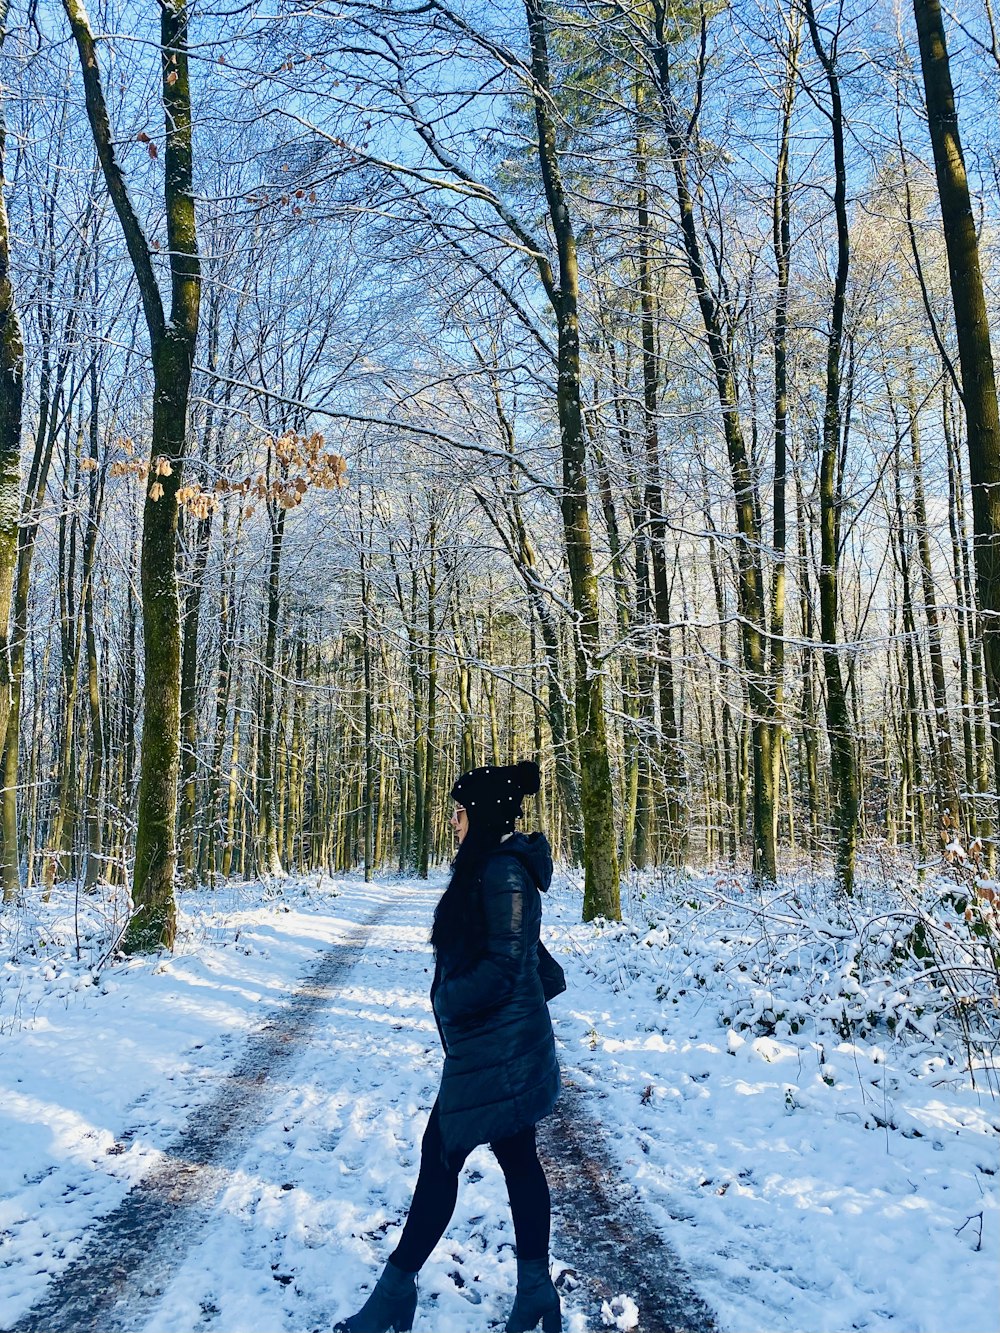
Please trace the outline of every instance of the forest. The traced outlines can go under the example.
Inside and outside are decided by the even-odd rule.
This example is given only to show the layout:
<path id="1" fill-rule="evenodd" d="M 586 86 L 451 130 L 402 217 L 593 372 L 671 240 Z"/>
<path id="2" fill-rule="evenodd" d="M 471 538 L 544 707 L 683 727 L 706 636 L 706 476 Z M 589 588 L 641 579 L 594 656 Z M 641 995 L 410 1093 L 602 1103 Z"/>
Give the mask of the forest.
<path id="1" fill-rule="evenodd" d="M 1000 36 L 991 1 L 887 0 L 316 0 L 202 0 L 0 0 L 0 734 L 5 734 L 0 821 L 4 910 L 66 882 L 123 886 L 135 908 L 120 944 L 129 953 L 171 945 L 186 888 L 315 869 L 427 873 L 451 854 L 449 788 L 466 768 L 536 756 L 544 768 L 536 819 L 562 862 L 583 868 L 583 918 L 620 916 L 620 881 L 633 871 L 733 866 L 764 885 L 803 865 L 827 874 L 848 901 L 866 867 L 948 868 L 986 920 L 1000 824 L 1000 426 L 990 332 L 999 326 Z"/>

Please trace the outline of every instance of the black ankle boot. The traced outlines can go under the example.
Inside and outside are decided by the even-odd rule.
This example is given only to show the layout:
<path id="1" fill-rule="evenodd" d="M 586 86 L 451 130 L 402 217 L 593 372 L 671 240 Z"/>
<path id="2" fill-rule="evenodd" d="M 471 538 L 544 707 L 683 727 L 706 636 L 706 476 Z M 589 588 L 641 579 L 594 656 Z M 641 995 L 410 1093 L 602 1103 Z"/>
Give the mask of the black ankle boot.
<path id="1" fill-rule="evenodd" d="M 360 1311 L 335 1326 L 334 1333 L 387 1333 L 392 1330 L 396 1333 L 405 1333 L 412 1328 L 417 1299 L 415 1273 L 406 1273 L 394 1266 L 390 1260 L 386 1265 L 372 1293 Z"/>
<path id="2" fill-rule="evenodd" d="M 537 1260 L 517 1260 L 517 1289 L 514 1305 L 506 1326 L 506 1333 L 526 1333 L 537 1328 L 540 1320 L 544 1333 L 561 1333 L 562 1326 L 560 1297 L 550 1277 L 548 1258 Z"/>

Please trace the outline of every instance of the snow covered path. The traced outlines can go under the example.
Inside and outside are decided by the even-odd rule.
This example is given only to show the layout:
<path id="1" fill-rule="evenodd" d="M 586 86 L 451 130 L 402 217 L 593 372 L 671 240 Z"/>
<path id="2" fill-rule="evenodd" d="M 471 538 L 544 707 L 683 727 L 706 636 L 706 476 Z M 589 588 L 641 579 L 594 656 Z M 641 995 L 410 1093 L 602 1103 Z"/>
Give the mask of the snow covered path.
<path id="1" fill-rule="evenodd" d="M 564 1078 L 564 1089 L 555 1113 L 540 1125 L 539 1142 L 553 1197 L 553 1239 L 558 1258 L 568 1263 L 575 1279 L 571 1304 L 585 1309 L 583 1297 L 588 1297 L 586 1327 L 633 1327 L 651 1333 L 714 1333 L 717 1318 L 694 1288 L 677 1255 L 651 1223 L 639 1197 L 612 1160 L 600 1126 L 593 1121 L 585 1099 L 572 1081 Z"/>
<path id="2" fill-rule="evenodd" d="M 102 945 L 83 930 L 81 956 L 75 957 L 71 895 L 40 911 L 14 963 L 0 974 L 0 1328 L 59 1328 L 37 1320 L 44 1303 L 138 1180 L 165 1169 L 184 1126 L 208 1115 L 225 1079 L 245 1080 L 255 1062 L 255 1031 L 336 944 L 347 944 L 376 917 L 361 957 L 316 999 L 318 1020 L 262 1087 L 259 1107 L 199 1159 L 210 1163 L 181 1233 L 163 1228 L 163 1247 L 125 1276 L 133 1311 L 90 1326 L 176 1333 L 310 1333 L 353 1311 L 392 1247 L 413 1188 L 422 1130 L 436 1090 L 441 1054 L 427 996 L 432 961 L 426 934 L 439 883 L 288 883 L 277 893 L 249 885 L 183 896 L 184 933 L 172 958 L 131 960 L 92 976 Z M 729 1027 L 746 952 L 724 920 L 691 927 L 676 902 L 642 903 L 635 927 L 580 926 L 578 892 L 563 881 L 546 902 L 546 938 L 567 966 L 571 990 L 553 1005 L 572 1118 L 547 1122 L 543 1136 L 555 1158 L 567 1152 L 601 1175 L 600 1151 L 588 1152 L 591 1119 L 597 1116 L 625 1198 L 634 1191 L 727 1333 L 844 1333 L 854 1329 L 928 1333 L 993 1333 L 998 1327 L 997 1103 L 972 1090 L 933 1041 L 885 1048 L 831 1038 L 818 1008 L 803 1031 L 755 1038 Z M 483 1333 L 505 1319 L 514 1290 L 513 1238 L 502 1177 L 490 1152 L 481 1148 L 467 1163 L 453 1226 L 424 1269 L 415 1332 Z M 629 1260 L 610 1276 L 603 1322 L 586 1288 L 566 1283 L 567 1328 L 635 1327 L 642 1267 L 661 1273 L 670 1251 L 652 1244 L 641 1216 L 634 1239 L 598 1216 L 579 1225 Z M 557 1265 L 580 1267 L 568 1226 L 556 1223 L 552 1252 Z M 566 1210 L 571 1188 L 556 1161 L 557 1205 Z"/>
<path id="3" fill-rule="evenodd" d="M 96 1227 L 80 1257 L 55 1280 L 46 1295 L 10 1327 L 10 1333 L 110 1333 L 139 1328 L 161 1329 L 178 1298 L 175 1288 L 182 1285 L 188 1307 L 197 1293 L 200 1319 L 190 1327 L 228 1327 L 214 1291 L 205 1289 L 206 1264 L 190 1257 L 235 1209 L 230 1188 L 233 1174 L 277 1181 L 284 1174 L 282 1161 L 309 1115 L 281 1092 L 281 1084 L 316 1086 L 318 1058 L 311 1044 L 328 1049 L 330 1019 L 357 980 L 351 974 L 369 950 L 368 966 L 384 970 L 386 943 L 401 957 L 400 904 L 385 896 L 364 923 L 331 948 L 287 1002 L 276 1008 L 250 1037 L 238 1064 L 208 1101 L 197 1107 L 154 1167 Z M 622 1283 L 640 1305 L 642 1330 L 708 1333 L 715 1321 L 684 1278 L 676 1259 L 646 1225 L 640 1245 L 641 1209 L 609 1167 L 600 1133 L 571 1087 L 544 1135 L 557 1204 L 572 1215 L 555 1223 L 556 1238 L 566 1234 L 575 1317 L 567 1310 L 568 1326 L 599 1326 L 602 1303 L 623 1311 L 632 1308 L 619 1296 Z M 277 1117 L 286 1138 L 266 1160 L 253 1140 Z M 274 1281 L 303 1297 L 294 1260 L 270 1264 Z M 434 898 L 418 892 L 401 910 L 425 920 Z M 435 1313 L 434 1328 L 473 1328 L 467 1309 L 453 1318 Z M 337 1145 L 327 1134 L 323 1151 L 335 1151 Z M 381 940 L 373 940 L 373 928 L 384 921 Z M 309 1311 L 320 1327 L 331 1318 Z M 646 1271 L 647 1257 L 654 1246 L 656 1262 Z M 424 989 L 426 974 L 420 967 L 417 989 Z M 300 1186 L 289 1180 L 280 1187 L 286 1193 Z M 247 1252 L 251 1267 L 259 1268 L 259 1257 Z M 476 1310 L 476 1328 L 487 1312 Z M 460 1271 L 451 1280 L 462 1287 Z M 246 1234 L 237 1238 L 247 1251 Z"/>
<path id="4" fill-rule="evenodd" d="M 150 1300 L 169 1279 L 197 1231 L 212 1226 L 212 1206 L 272 1110 L 268 1086 L 309 1039 L 311 1030 L 362 953 L 369 931 L 358 929 L 323 955 L 317 968 L 250 1038 L 238 1065 L 210 1100 L 197 1107 L 161 1158 L 111 1213 L 101 1219 L 80 1257 L 53 1283 L 45 1297 L 13 1325 L 10 1333 L 108 1333 L 143 1326 Z M 387 901 L 379 906 L 372 920 L 385 916 Z"/>

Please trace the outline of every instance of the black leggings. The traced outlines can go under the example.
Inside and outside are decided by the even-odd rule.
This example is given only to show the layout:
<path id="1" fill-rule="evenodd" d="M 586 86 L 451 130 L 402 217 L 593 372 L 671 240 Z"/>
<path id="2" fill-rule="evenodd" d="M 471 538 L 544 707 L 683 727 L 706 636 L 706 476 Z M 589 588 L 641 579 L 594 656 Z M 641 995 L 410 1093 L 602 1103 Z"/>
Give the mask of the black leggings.
<path id="1" fill-rule="evenodd" d="M 456 1204 L 459 1174 L 465 1159 L 452 1158 L 444 1165 L 438 1106 L 435 1102 L 422 1142 L 420 1168 L 411 1207 L 398 1246 L 390 1257 L 394 1266 L 405 1272 L 418 1272 L 447 1228 Z M 492 1142 L 490 1146 L 504 1173 L 513 1220 L 518 1259 L 535 1260 L 547 1257 L 550 1226 L 550 1197 L 546 1178 L 536 1152 L 535 1127 L 531 1126 L 515 1135 Z"/>

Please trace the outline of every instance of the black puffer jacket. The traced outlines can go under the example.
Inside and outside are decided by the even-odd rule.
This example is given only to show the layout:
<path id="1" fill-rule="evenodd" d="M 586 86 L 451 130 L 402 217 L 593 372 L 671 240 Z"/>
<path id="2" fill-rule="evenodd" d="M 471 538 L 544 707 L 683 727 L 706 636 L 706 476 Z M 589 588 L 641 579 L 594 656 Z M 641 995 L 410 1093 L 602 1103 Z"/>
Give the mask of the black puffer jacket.
<path id="1" fill-rule="evenodd" d="M 541 916 L 540 892 L 548 889 L 552 875 L 551 851 L 545 836 L 515 834 L 490 856 L 481 874 L 488 939 L 484 955 L 474 962 L 451 956 L 439 956 L 430 996 L 446 1056 L 438 1100 L 441 1130 L 446 1155 L 467 1152 L 477 1145 L 510 1136 L 539 1121 L 552 1110 L 561 1087 L 550 1018 L 538 974 L 538 947 Z"/>

